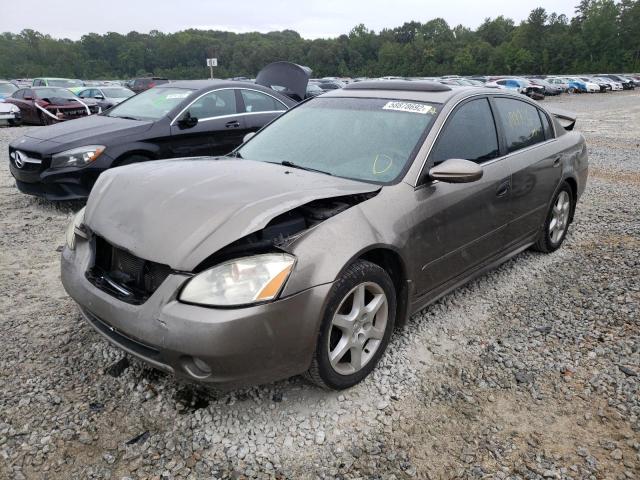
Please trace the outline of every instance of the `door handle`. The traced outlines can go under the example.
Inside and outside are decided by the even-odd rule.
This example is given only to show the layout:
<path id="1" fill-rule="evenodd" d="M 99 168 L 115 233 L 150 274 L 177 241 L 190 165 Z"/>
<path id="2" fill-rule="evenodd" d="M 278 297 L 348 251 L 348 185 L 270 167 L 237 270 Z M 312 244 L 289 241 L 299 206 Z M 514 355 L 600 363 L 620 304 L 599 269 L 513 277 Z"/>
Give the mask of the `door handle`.
<path id="1" fill-rule="evenodd" d="M 553 167 L 557 167 L 560 166 L 561 161 L 561 157 L 556 157 L 558 158 L 555 158 L 553 163 Z"/>
<path id="2" fill-rule="evenodd" d="M 510 187 L 510 182 L 508 181 L 499 185 L 496 191 L 496 196 L 499 197 L 503 197 L 508 194 Z"/>
<path id="3" fill-rule="evenodd" d="M 225 126 L 227 128 L 238 128 L 240 127 L 240 123 L 236 120 L 226 123 Z"/>

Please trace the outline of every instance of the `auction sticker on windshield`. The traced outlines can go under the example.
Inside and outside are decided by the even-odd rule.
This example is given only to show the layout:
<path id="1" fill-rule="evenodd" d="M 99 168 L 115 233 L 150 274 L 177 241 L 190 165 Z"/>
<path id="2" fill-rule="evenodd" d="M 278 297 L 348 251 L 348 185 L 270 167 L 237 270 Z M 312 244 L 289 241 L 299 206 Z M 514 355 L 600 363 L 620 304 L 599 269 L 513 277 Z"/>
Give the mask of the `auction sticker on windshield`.
<path id="1" fill-rule="evenodd" d="M 391 101 L 386 103 L 383 107 L 383 109 L 388 110 L 400 111 L 412 113 L 425 114 L 434 114 L 437 112 L 433 106 L 427 105 L 421 103 L 405 102 L 395 101 Z"/>
<path id="2" fill-rule="evenodd" d="M 191 93 L 191 91 L 184 93 L 180 93 L 168 94 L 166 97 L 166 99 L 178 99 L 187 98 Z"/>

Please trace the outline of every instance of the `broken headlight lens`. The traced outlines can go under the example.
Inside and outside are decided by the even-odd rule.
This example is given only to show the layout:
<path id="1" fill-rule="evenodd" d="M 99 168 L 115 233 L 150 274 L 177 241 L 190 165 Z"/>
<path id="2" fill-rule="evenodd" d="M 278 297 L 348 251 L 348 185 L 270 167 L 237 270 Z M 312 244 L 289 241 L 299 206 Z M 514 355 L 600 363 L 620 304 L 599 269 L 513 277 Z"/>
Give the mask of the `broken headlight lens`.
<path id="1" fill-rule="evenodd" d="M 82 209 L 78 211 L 69 223 L 66 230 L 66 244 L 69 249 L 74 250 L 76 242 L 76 229 L 80 228 L 84 221 L 85 206 Z"/>
<path id="2" fill-rule="evenodd" d="M 180 301 L 210 306 L 239 306 L 272 300 L 276 298 L 289 277 L 295 263 L 295 257 L 282 253 L 271 253 L 236 259 L 222 263 L 195 276 L 188 282 L 180 294 Z"/>
<path id="3" fill-rule="evenodd" d="M 106 147 L 101 145 L 90 145 L 72 149 L 53 155 L 51 163 L 51 168 L 79 167 L 83 167 L 96 160 L 104 151 Z"/>

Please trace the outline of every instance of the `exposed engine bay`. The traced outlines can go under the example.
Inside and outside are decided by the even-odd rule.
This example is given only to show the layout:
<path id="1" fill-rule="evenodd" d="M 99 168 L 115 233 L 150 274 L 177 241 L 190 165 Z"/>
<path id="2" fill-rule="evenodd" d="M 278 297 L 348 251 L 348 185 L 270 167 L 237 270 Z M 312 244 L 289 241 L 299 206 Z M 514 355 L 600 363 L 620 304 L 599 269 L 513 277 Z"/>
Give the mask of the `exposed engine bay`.
<path id="1" fill-rule="evenodd" d="M 224 261 L 245 254 L 265 253 L 285 246 L 303 232 L 344 211 L 377 195 L 378 191 L 368 193 L 358 194 L 315 200 L 275 217 L 262 229 L 233 242 L 206 259 L 194 271 L 198 272 Z"/>

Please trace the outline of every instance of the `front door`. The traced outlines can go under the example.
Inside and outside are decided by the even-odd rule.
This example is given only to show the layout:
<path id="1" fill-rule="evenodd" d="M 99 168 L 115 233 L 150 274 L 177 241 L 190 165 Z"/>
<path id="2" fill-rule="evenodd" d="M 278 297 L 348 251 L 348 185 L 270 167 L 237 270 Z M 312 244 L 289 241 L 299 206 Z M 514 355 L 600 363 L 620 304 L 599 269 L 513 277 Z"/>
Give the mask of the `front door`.
<path id="1" fill-rule="evenodd" d="M 224 155 L 230 152 L 242 142 L 244 128 L 244 120 L 238 110 L 236 98 L 234 89 L 222 89 L 209 92 L 199 98 L 190 105 L 187 110 L 172 122 L 170 148 L 172 157 L 192 156 Z M 188 115 L 193 119 L 199 120 L 195 126 L 185 126 L 179 121 Z"/>
<path id="2" fill-rule="evenodd" d="M 509 218 L 509 204 L 511 184 L 510 170 L 505 160 L 501 158 L 498 138 L 492 110 L 486 97 L 469 100 L 459 106 L 448 119 L 435 143 L 426 165 L 427 169 L 446 160 L 454 158 L 475 161 L 483 166 L 483 177 L 475 182 L 464 184 L 451 184 L 427 179 L 415 192 L 416 200 L 416 226 L 411 238 L 415 255 L 420 261 L 420 270 L 416 276 L 416 292 L 419 296 L 426 294 L 439 286 L 464 274 L 503 249 L 506 228 Z"/>

